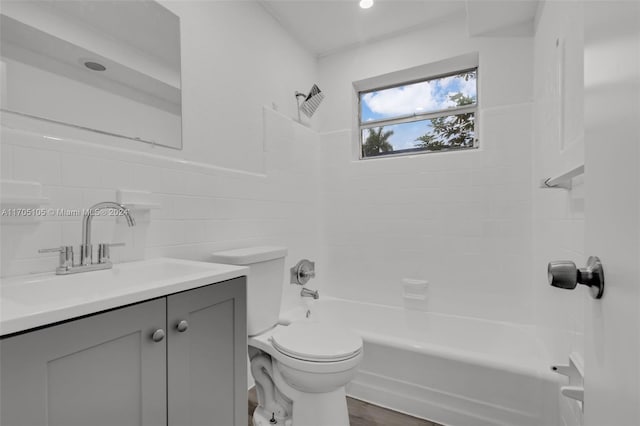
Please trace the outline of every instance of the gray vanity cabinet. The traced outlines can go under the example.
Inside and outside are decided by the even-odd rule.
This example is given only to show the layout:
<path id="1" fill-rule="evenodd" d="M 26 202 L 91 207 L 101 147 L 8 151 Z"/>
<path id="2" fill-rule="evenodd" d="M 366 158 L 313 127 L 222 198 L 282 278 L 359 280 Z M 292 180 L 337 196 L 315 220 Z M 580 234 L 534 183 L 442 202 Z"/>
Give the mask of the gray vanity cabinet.
<path id="1" fill-rule="evenodd" d="M 169 333 L 167 342 L 168 364 L 168 411 L 169 425 L 190 426 L 217 425 L 247 425 L 247 345 L 245 285 L 238 285 L 237 279 L 216 285 L 204 287 L 170 296 L 167 300 L 167 312 Z"/>
<path id="2" fill-rule="evenodd" d="M 206 426 L 246 425 L 247 421 L 246 400 L 246 301 L 245 277 L 183 292 L 5 338 L 0 343 L 0 425 L 5 426 Z M 153 334 L 158 330 L 163 330 L 166 336 L 160 340 L 160 333 Z"/>
<path id="3" fill-rule="evenodd" d="M 166 341 L 155 342 L 149 337 L 157 328 L 164 328 L 165 320 L 166 299 L 162 298 L 49 327 L 4 339 L 0 343 L 0 371 L 1 393 L 0 424 L 8 426 L 103 426 L 166 425 L 166 391 Z"/>

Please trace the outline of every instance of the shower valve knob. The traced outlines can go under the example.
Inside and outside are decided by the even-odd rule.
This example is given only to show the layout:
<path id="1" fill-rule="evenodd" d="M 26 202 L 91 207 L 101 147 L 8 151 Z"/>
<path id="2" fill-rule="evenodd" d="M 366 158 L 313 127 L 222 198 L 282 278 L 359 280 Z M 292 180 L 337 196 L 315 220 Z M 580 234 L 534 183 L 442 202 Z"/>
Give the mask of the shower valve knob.
<path id="1" fill-rule="evenodd" d="M 313 270 L 300 270 L 299 275 L 304 278 L 314 278 L 315 276 L 315 271 Z"/>
<path id="2" fill-rule="evenodd" d="M 579 284 L 585 285 L 589 287 L 593 298 L 598 299 L 602 297 L 604 290 L 604 273 L 602 265 L 598 257 L 592 256 L 588 259 L 587 267 L 578 269 L 573 261 L 553 261 L 548 263 L 548 279 L 550 285 L 559 288 L 572 290 Z"/>
<path id="3" fill-rule="evenodd" d="M 291 276 L 290 283 L 294 284 L 305 285 L 310 279 L 315 277 L 315 262 L 305 259 L 301 259 L 295 266 L 290 269 Z"/>

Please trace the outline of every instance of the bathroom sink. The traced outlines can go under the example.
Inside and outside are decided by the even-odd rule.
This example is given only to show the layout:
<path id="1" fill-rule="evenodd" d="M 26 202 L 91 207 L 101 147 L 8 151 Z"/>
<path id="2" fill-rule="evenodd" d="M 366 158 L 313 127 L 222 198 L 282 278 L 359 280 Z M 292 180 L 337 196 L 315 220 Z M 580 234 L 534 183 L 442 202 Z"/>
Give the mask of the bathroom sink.
<path id="1" fill-rule="evenodd" d="M 68 275 L 56 275 L 52 273 L 21 276 L 2 280 L 0 288 L 0 334 L 4 335 L 44 325 L 125 305 L 238 277 L 247 274 L 248 268 L 228 265 L 163 258 L 117 264 L 111 269 Z"/>
<path id="2" fill-rule="evenodd" d="M 149 261 L 118 264 L 111 269 L 71 275 L 59 275 L 47 274 L 23 277 L 9 284 L 2 285 L 2 298 L 25 304 L 56 304 L 68 302 L 72 300 L 97 299 L 116 292 L 130 292 L 156 286 L 160 283 L 203 273 L 209 273 L 220 270 L 227 265 L 199 263 L 193 263 L 185 264 L 181 261 L 170 259 L 157 259 Z"/>

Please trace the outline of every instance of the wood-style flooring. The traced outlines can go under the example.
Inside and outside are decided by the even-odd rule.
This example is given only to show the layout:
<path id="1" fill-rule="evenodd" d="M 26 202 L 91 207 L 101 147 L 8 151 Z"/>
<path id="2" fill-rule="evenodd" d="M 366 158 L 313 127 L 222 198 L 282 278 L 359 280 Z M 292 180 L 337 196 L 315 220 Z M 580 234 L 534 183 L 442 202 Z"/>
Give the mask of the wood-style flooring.
<path id="1" fill-rule="evenodd" d="M 347 401 L 350 423 L 351 426 L 442 426 L 436 423 L 414 417 L 352 398 L 347 397 Z M 252 422 L 251 415 L 257 405 L 257 397 L 254 387 L 249 392 L 248 400 L 249 426 L 252 426 Z"/>

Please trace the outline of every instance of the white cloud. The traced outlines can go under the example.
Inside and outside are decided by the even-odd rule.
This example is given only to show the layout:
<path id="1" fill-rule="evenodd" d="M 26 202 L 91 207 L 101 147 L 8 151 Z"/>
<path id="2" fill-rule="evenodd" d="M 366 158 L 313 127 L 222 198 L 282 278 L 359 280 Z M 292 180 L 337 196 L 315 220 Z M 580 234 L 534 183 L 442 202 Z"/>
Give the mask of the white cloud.
<path id="1" fill-rule="evenodd" d="M 476 93 L 476 84 L 475 79 L 466 80 L 451 76 L 429 82 L 425 82 L 383 90 L 363 95 L 363 100 L 372 112 L 387 117 L 392 117 L 423 112 L 433 111 L 455 106 L 455 102 L 450 100 L 450 96 L 460 92 L 467 96 L 475 97 Z"/>
<path id="2" fill-rule="evenodd" d="M 442 88 L 445 88 L 450 84 L 455 81 L 455 76 L 450 76 L 439 79 L 438 82 Z"/>
<path id="3" fill-rule="evenodd" d="M 455 76 L 449 76 L 436 81 L 441 91 L 447 93 L 444 103 L 448 106 L 451 105 L 455 105 L 449 99 L 450 96 L 461 92 L 464 96 L 471 97 L 476 97 L 476 80 L 474 79 L 465 80 Z"/>
<path id="4" fill-rule="evenodd" d="M 455 76 L 451 76 L 429 82 L 425 82 L 368 93 L 363 96 L 363 100 L 373 113 L 386 117 L 395 117 L 403 115 L 439 110 L 455 106 L 455 102 L 450 100 L 450 96 L 461 92 L 464 96 L 476 97 L 476 79 L 465 80 Z"/>
<path id="5" fill-rule="evenodd" d="M 476 80 L 474 79 L 470 79 L 466 81 L 463 79 L 461 79 L 460 86 L 460 90 L 465 96 L 474 97 L 476 96 Z"/>
<path id="6" fill-rule="evenodd" d="M 371 110 L 372 112 L 386 116 L 394 116 L 411 114 L 417 111 L 422 111 L 431 110 L 438 105 L 432 95 L 433 89 L 431 83 L 426 82 L 384 90 L 376 92 L 368 93 L 363 96 L 363 100 Z"/>

